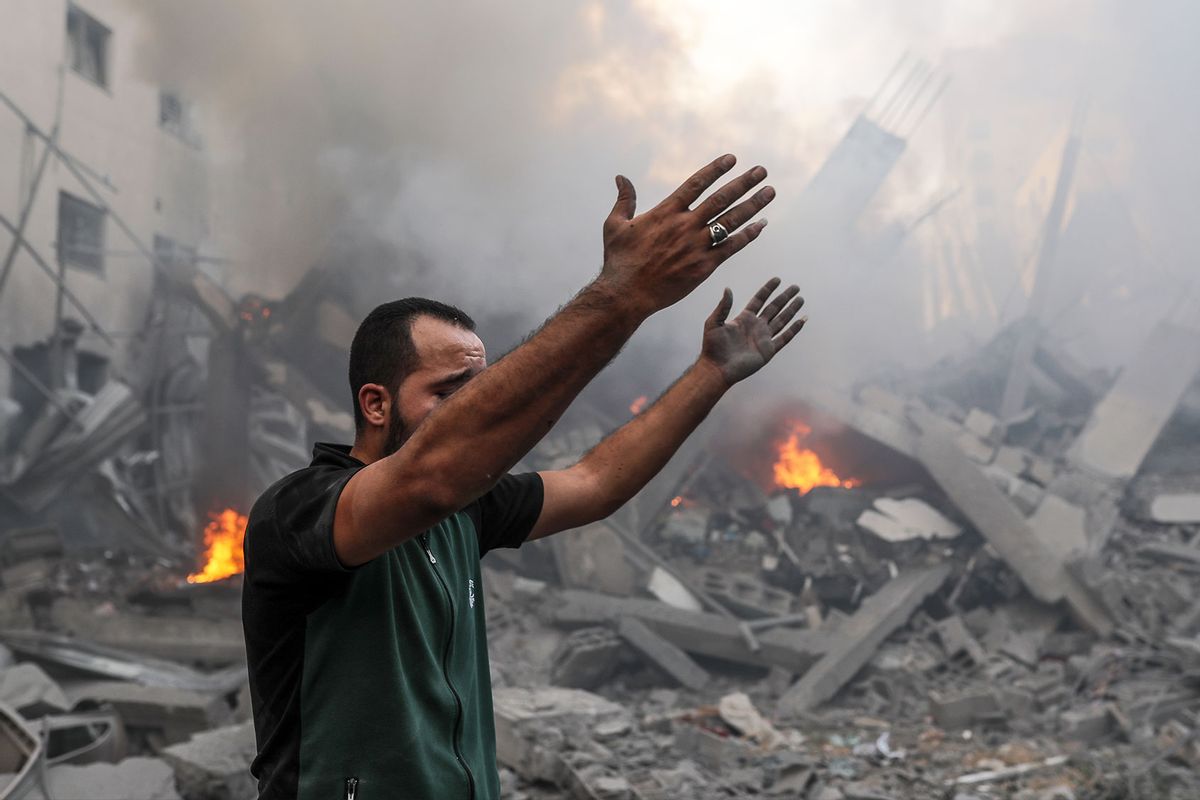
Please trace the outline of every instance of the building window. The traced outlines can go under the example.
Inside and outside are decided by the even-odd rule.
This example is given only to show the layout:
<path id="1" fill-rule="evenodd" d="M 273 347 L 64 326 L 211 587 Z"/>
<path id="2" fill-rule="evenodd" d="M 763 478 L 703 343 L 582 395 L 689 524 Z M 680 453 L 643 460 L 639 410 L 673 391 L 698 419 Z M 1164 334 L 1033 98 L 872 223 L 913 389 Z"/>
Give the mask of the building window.
<path id="1" fill-rule="evenodd" d="M 63 262 L 89 271 L 102 274 L 104 270 L 105 211 L 65 192 L 59 194 L 58 239 L 57 243 L 59 256 Z"/>
<path id="2" fill-rule="evenodd" d="M 84 77 L 102 87 L 108 88 L 108 47 L 111 31 L 97 20 L 74 5 L 69 5 L 67 13 L 67 38 L 68 56 L 71 68 Z"/>
<path id="3" fill-rule="evenodd" d="M 165 91 L 160 91 L 159 116 L 159 124 L 161 128 L 191 145 L 198 146 L 199 141 L 192 115 L 192 106 L 176 93 Z"/>

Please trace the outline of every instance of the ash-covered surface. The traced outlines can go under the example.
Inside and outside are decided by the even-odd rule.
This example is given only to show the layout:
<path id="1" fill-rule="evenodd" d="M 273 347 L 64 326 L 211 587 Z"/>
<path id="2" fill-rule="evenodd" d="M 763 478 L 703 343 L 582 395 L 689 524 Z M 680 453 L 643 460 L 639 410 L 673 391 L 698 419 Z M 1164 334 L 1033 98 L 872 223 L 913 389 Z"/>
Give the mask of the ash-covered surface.
<path id="1" fill-rule="evenodd" d="M 485 559 L 485 581 L 502 782 L 510 798 L 788 797 L 793 798 L 1192 798 L 1200 796 L 1200 457 L 1200 392 L 1129 394 L 1129 385 L 1039 352 L 1027 410 L 1005 424 L 980 406 L 994 405 L 996 374 L 1012 361 L 1013 334 L 1004 334 L 969 360 L 859 386 L 852 396 L 816 396 L 710 422 L 639 496 L 610 520 Z M 207 531 L 202 571 L 177 539 L 146 548 L 148 511 L 125 503 L 112 459 L 78 463 L 79 481 L 45 485 L 47 496 L 71 500 L 73 517 L 113 508 L 127 524 L 109 528 L 117 542 L 105 552 L 73 536 L 63 515 L 4 531 L 0 543 L 0 709 L 8 719 L 1 742 L 12 783 L 51 797 L 83 782 L 116 797 L 253 798 L 247 767 L 254 751 L 239 615 L 240 576 L 189 584 L 240 565 L 217 545 L 245 523 L 235 512 L 217 516 Z M 532 453 L 524 466 L 540 470 L 572 463 L 614 424 L 582 407 Z M 255 401 L 259 420 L 289 419 L 285 404 L 264 393 Z M 43 451 L 64 460 L 80 440 L 67 437 Z M 80 488 L 107 476 L 106 491 Z M 33 464 L 8 469 L 36 475 Z"/>

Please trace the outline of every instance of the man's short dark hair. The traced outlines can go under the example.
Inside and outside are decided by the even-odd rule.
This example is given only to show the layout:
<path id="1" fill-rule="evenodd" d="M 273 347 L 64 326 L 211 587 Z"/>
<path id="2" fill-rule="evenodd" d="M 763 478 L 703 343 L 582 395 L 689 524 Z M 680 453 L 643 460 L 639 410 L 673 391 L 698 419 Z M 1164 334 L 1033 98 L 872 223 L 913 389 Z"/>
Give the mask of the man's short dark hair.
<path id="1" fill-rule="evenodd" d="M 383 385 L 395 394 L 403 380 L 418 367 L 418 355 L 411 335 L 412 323 L 418 316 L 431 316 L 470 331 L 475 331 L 475 322 L 462 310 L 438 301 L 420 297 L 409 297 L 380 305 L 371 311 L 359 326 L 351 346 L 349 364 L 349 378 L 352 394 L 356 432 L 361 433 L 365 427 L 365 420 L 358 401 L 358 393 L 362 386 L 371 383 Z"/>

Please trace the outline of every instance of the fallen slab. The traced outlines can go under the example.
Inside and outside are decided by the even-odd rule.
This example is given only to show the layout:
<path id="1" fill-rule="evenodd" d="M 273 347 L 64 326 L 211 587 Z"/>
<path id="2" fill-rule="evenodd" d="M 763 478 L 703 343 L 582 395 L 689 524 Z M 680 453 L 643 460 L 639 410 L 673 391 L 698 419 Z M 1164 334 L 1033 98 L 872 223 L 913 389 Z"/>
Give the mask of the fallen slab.
<path id="1" fill-rule="evenodd" d="M 73 706 L 84 700 L 110 706 L 119 713 L 126 727 L 155 732 L 168 745 L 185 741 L 194 734 L 226 724 L 231 721 L 232 711 L 227 703 L 218 695 L 165 687 L 142 686 L 124 681 L 85 681 L 66 684 L 64 689 Z"/>
<path id="2" fill-rule="evenodd" d="M 824 656 L 813 666 L 781 697 L 777 707 L 780 714 L 795 714 L 809 711 L 835 695 L 871 658 L 882 643 L 896 630 L 904 625 L 925 599 L 942 585 L 950 573 L 950 565 L 940 564 L 903 573 L 890 581 L 871 597 L 867 598 L 853 615 L 839 627 Z"/>
<path id="3" fill-rule="evenodd" d="M 1108 477 L 1129 478 L 1136 474 L 1146 456 L 1200 369 L 1200 333 L 1191 328 L 1163 321 L 1152 332 L 1137 354 L 1125 367 L 1107 394 L 1097 405 L 1084 429 L 1070 450 L 1069 457 L 1078 465 Z"/>
<path id="4" fill-rule="evenodd" d="M 554 621 L 566 625 L 595 625 L 616 622 L 624 616 L 634 617 L 660 636 L 687 652 L 755 666 L 779 666 L 794 672 L 801 672 L 823 656 L 827 648 L 828 633 L 817 631 L 777 628 L 765 631 L 757 638 L 761 648 L 755 651 L 749 648 L 737 620 L 719 614 L 679 609 L 654 600 L 615 597 L 579 590 L 565 590 L 560 593 L 553 613 Z"/>
<path id="5" fill-rule="evenodd" d="M 710 675 L 680 648 L 652 631 L 644 624 L 634 617 L 627 616 L 621 618 L 618 627 L 618 632 L 630 645 L 681 685 L 696 691 L 701 690 L 709 681 Z"/>
<path id="6" fill-rule="evenodd" d="M 493 694 L 495 720 L 497 761 L 530 780 L 546 780 L 557 784 L 564 779 L 564 766 L 552 744 L 557 738 L 544 735 L 551 727 L 563 735 L 584 732 L 590 738 L 592 730 L 602 723 L 628 719 L 628 711 L 615 703 L 583 690 L 552 687 L 531 689 L 505 687 L 496 689 Z"/>
<path id="7" fill-rule="evenodd" d="M 1067 570 L 1065 560 L 1046 547 L 1014 504 L 954 443 L 918 418 L 917 423 L 925 432 L 917 442 L 917 458 L 947 495 L 1020 578 L 1033 596 L 1043 602 L 1052 604 L 1065 600 L 1079 623 L 1107 637 L 1113 630 L 1113 623 L 1102 605 L 1084 584 Z"/>

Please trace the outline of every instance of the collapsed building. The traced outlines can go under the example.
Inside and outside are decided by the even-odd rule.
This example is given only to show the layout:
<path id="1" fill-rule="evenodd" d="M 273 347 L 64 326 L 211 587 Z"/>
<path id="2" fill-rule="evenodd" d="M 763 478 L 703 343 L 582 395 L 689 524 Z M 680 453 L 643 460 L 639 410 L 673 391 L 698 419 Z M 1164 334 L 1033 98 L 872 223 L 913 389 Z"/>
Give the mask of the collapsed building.
<path id="1" fill-rule="evenodd" d="M 776 796 L 821 800 L 925 797 L 972 798 L 1195 797 L 1200 747 L 1200 441 L 1200 332 L 1195 307 L 1181 303 L 1118 373 L 1081 366 L 1046 330 L 1043 299 L 1067 209 L 1079 138 L 1068 134 L 1049 199 L 1028 314 L 978 347 L 923 370 L 864 378 L 845 390 L 745 401 L 706 423 L 640 495 L 606 522 L 485 559 L 499 757 L 506 794 L 515 797 L 639 798 Z M 254 750 L 239 614 L 240 542 L 250 501 L 274 479 L 307 463 L 310 441 L 352 437 L 341 368 L 362 304 L 333 269 L 314 269 L 286 297 L 232 296 L 194 245 L 204 234 L 150 236 L 101 174 L 21 104 L 0 93 L 29 147 L 21 213 L 0 220 L 11 238 L 0 281 L 49 281 L 58 299 L 51 326 L 5 329 L 8 393 L 0 402 L 0 796 L 254 797 L 247 766 Z M 900 235 L 863 236 L 859 217 L 905 150 L 905 140 L 947 86 L 933 66 L 905 57 L 814 178 L 802 204 L 838 235 L 822 245 L 876 256 Z M 648 399 L 585 397 L 521 466 L 546 470 L 570 464 Z M 97 313 L 106 293 L 66 271 L 93 268 L 113 246 L 108 228 L 138 257 L 145 290 L 126 307 Z M 107 25 L 72 5 L 67 18 L 71 74 L 101 88 L 110 80 Z M 36 233 L 39 186 L 46 163 L 59 164 L 75 188 L 57 195 L 57 226 Z M 187 146 L 185 105 L 170 92 L 142 94 L 140 104 L 159 107 L 158 128 Z M 129 347 L 107 320 L 145 318 Z"/>

